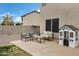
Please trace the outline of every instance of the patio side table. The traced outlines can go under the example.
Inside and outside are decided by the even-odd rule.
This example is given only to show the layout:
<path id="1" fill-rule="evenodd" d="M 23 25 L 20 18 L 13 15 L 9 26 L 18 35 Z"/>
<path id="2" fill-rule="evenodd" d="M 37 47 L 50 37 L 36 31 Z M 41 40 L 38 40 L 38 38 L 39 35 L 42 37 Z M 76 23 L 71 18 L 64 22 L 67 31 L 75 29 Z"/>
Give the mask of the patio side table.
<path id="1" fill-rule="evenodd" d="M 36 37 L 38 41 L 39 39 L 41 44 L 43 39 L 45 44 L 45 39 L 41 36 L 36 36 L 35 39 Z"/>

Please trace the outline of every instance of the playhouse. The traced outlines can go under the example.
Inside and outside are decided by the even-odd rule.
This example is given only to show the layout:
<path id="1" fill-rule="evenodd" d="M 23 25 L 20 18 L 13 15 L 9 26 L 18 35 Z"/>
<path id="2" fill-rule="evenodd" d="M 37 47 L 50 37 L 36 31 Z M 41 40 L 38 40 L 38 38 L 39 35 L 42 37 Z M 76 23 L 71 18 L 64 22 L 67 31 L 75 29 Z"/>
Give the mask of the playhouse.
<path id="1" fill-rule="evenodd" d="M 74 48 L 77 46 L 78 46 L 79 36 L 79 30 L 75 27 L 72 25 L 65 25 L 59 29 L 59 45 L 65 46 L 69 47 Z"/>

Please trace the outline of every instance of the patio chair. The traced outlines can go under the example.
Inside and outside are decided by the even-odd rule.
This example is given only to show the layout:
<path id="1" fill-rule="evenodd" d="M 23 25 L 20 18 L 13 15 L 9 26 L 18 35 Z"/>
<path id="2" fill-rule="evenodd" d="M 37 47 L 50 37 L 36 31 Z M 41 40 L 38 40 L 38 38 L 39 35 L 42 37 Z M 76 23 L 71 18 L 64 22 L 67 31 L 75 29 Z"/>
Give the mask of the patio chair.
<path id="1" fill-rule="evenodd" d="M 32 36 L 35 40 L 39 39 L 36 37 L 40 35 L 36 33 L 35 34 L 34 32 Z"/>
<path id="2" fill-rule="evenodd" d="M 52 40 L 53 38 L 53 33 L 48 31 L 44 31 L 40 36 L 44 37 L 43 38 L 43 39 Z"/>
<path id="3" fill-rule="evenodd" d="M 36 40 L 38 42 L 42 43 L 42 39 L 45 43 L 45 41 L 42 36 L 38 35 L 39 34 L 34 34 L 33 36 L 35 41 Z"/>
<path id="4" fill-rule="evenodd" d="M 21 41 L 23 38 L 24 40 L 27 33 L 25 32 L 21 32 Z"/>
<path id="5" fill-rule="evenodd" d="M 29 40 L 32 40 L 33 42 L 31 35 L 28 33 L 25 32 L 21 33 L 21 40 L 23 40 L 24 38 L 25 42 Z"/>

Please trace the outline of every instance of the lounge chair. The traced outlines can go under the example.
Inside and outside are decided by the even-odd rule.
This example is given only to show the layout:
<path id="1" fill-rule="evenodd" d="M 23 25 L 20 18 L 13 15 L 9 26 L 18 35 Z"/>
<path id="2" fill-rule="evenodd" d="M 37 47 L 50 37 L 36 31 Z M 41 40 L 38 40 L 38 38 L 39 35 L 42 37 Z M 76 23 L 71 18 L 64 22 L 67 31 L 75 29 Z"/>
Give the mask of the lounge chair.
<path id="1" fill-rule="evenodd" d="M 48 31 L 44 31 L 40 36 L 44 38 L 42 39 L 46 39 L 51 40 L 53 39 L 53 33 Z"/>

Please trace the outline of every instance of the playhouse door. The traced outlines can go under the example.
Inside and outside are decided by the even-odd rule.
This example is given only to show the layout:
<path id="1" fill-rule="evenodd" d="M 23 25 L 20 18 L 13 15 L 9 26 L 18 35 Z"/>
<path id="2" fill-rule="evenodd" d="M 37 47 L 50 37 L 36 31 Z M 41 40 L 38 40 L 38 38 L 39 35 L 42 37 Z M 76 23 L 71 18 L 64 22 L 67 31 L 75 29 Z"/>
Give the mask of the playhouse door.
<path id="1" fill-rule="evenodd" d="M 68 31 L 64 31 L 64 38 L 63 45 L 65 46 L 69 46 L 69 40 L 68 42 L 69 36 L 69 32 Z"/>

